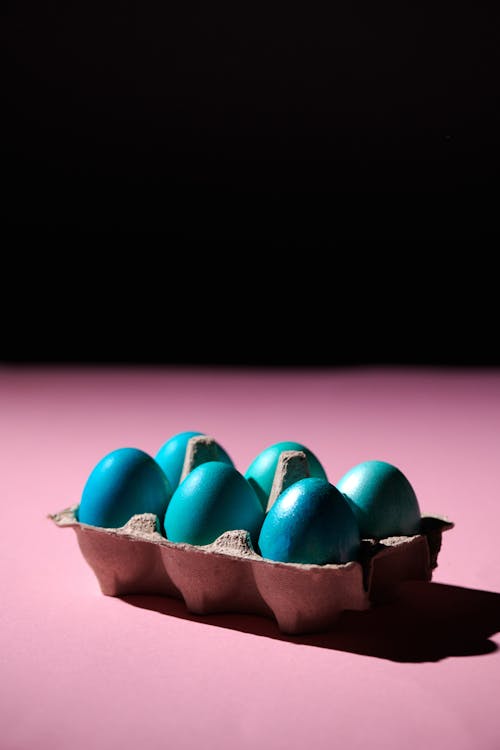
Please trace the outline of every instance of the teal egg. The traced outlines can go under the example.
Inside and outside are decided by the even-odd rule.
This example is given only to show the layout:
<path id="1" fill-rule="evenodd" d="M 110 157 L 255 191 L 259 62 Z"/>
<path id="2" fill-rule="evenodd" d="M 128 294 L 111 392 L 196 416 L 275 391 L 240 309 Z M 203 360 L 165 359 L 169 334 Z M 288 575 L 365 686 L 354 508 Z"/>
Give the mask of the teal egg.
<path id="1" fill-rule="evenodd" d="M 357 558 L 360 542 L 359 529 L 354 515 L 346 500 L 336 487 L 324 479 L 309 477 L 297 481 L 280 494 L 266 515 L 258 540 L 258 548 L 263 557 L 274 561 L 315 564 L 320 565 L 330 563 L 342 564 Z"/>
<path id="2" fill-rule="evenodd" d="M 259 532 L 264 519 L 264 512 L 255 491 L 244 477 L 234 466 L 218 461 L 208 461 L 194 468 L 175 489 L 165 514 L 164 521 L 165 536 L 172 541 L 200 545 L 209 544 L 226 531 L 241 529 L 249 532 L 253 545 L 257 542 Z"/>
<path id="3" fill-rule="evenodd" d="M 94 468 L 86 481 L 77 513 L 78 520 L 82 523 L 95 526 L 110 528 L 122 527 L 134 514 L 153 513 L 162 521 L 172 494 L 171 488 L 167 478 L 161 468 L 151 455 L 137 448 L 125 447 L 113 451 L 102 458 Z"/>
<path id="4" fill-rule="evenodd" d="M 362 537 L 379 539 L 392 536 L 406 536 L 418 533 L 421 516 L 419 505 L 414 489 L 406 477 L 399 468 L 387 462 L 378 460 L 369 460 L 356 465 L 346 472 L 336 484 L 337 489 L 346 496 L 358 521 Z"/>
<path id="5" fill-rule="evenodd" d="M 161 446 L 156 455 L 155 459 L 161 467 L 165 473 L 173 491 L 178 486 L 182 472 L 187 445 L 190 438 L 192 437 L 205 435 L 205 433 L 197 431 L 186 431 L 175 434 Z M 233 465 L 232 460 L 222 446 L 217 443 L 218 456 L 218 460 Z"/>
<path id="6" fill-rule="evenodd" d="M 266 510 L 269 496 L 271 492 L 274 476 L 278 463 L 281 452 L 291 450 L 302 451 L 306 454 L 308 461 L 310 476 L 327 480 L 326 472 L 316 456 L 312 452 L 309 448 L 297 442 L 291 441 L 281 441 L 269 446 L 260 453 L 251 463 L 248 467 L 244 476 L 251 483 L 260 499 L 263 508 Z"/>

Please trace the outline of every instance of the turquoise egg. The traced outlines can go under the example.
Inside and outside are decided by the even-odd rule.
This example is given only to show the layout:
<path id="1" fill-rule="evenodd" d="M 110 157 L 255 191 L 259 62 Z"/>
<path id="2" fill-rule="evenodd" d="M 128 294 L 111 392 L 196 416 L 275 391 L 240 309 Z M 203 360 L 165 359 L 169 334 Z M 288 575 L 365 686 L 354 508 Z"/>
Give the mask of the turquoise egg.
<path id="1" fill-rule="evenodd" d="M 161 468 L 151 455 L 137 448 L 125 447 L 113 451 L 102 458 L 94 468 L 86 481 L 77 513 L 78 520 L 82 523 L 95 526 L 110 528 L 122 527 L 134 514 L 153 513 L 159 517 L 161 523 L 172 494 L 171 488 L 167 478 Z"/>
<path id="2" fill-rule="evenodd" d="M 186 450 L 188 442 L 191 437 L 205 435 L 205 433 L 196 431 L 185 431 L 174 435 L 162 445 L 154 458 L 165 472 L 173 491 L 178 486 L 182 472 Z M 218 456 L 218 460 L 228 464 L 233 465 L 232 460 L 222 446 L 217 443 Z"/>
<path id="3" fill-rule="evenodd" d="M 266 515 L 258 540 L 258 548 L 263 557 L 274 561 L 315 564 L 321 565 L 331 563 L 341 564 L 357 559 L 360 542 L 360 535 L 355 516 L 346 500 L 336 487 L 324 479 L 309 477 L 297 481 L 280 494 Z"/>
<path id="4" fill-rule="evenodd" d="M 260 453 L 251 463 L 247 469 L 244 476 L 251 483 L 258 495 L 264 510 L 266 510 L 268 500 L 271 490 L 275 473 L 281 452 L 291 450 L 302 451 L 307 455 L 310 476 L 327 480 L 326 472 L 317 458 L 309 448 L 297 442 L 291 441 L 281 441 L 269 446 Z"/>
<path id="5" fill-rule="evenodd" d="M 378 460 L 369 460 L 356 465 L 346 472 L 336 484 L 337 489 L 346 496 L 358 521 L 362 537 L 379 539 L 392 536 L 406 536 L 418 533 L 421 516 L 418 500 L 412 486 L 404 474 L 395 466 L 387 462 Z"/>
<path id="6" fill-rule="evenodd" d="M 164 528 L 167 539 L 176 542 L 183 542 L 195 545 L 205 545 L 211 543 L 225 531 L 241 529 L 248 531 L 255 546 L 261 526 L 264 519 L 264 512 L 255 491 L 243 476 L 235 467 L 223 462 L 211 461 L 199 465 L 190 472 L 174 491 L 164 517 Z"/>

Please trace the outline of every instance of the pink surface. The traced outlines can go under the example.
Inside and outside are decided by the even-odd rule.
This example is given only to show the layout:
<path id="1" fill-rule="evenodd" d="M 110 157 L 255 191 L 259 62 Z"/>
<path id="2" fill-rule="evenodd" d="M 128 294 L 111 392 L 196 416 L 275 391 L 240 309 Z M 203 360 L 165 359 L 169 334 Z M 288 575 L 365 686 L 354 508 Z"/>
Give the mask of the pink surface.
<path id="1" fill-rule="evenodd" d="M 500 651 L 500 543 L 500 371 L 356 370 L 283 372 L 179 369 L 4 369 L 0 371 L 1 604 L 0 617 L 0 750 L 176 748 L 292 750 L 302 748 L 439 748 L 497 750 L 500 746 Z M 257 617 L 230 615 L 196 617 L 176 600 L 135 597 L 128 601 L 102 596 L 92 571 L 82 558 L 73 530 L 56 528 L 45 516 L 78 501 L 89 471 L 104 454 L 120 446 L 137 446 L 153 454 L 167 438 L 186 428 L 210 433 L 224 446 L 242 472 L 261 449 L 278 440 L 299 440 L 316 453 L 333 483 L 353 464 L 373 457 L 397 464 L 412 482 L 424 512 L 448 516 L 456 526 L 446 533 L 432 584 L 407 584 L 400 602 L 365 613 L 347 613 L 334 632 L 303 637 L 281 637 L 273 621 Z"/>

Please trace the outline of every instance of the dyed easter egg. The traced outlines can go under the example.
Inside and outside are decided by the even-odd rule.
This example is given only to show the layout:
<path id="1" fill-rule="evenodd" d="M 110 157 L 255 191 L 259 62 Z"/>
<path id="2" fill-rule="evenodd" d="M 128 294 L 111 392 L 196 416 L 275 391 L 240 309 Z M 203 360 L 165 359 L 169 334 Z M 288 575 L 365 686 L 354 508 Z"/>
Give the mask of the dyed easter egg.
<path id="1" fill-rule="evenodd" d="M 113 451 L 102 458 L 94 468 L 86 481 L 77 513 L 78 520 L 82 523 L 100 527 L 115 528 L 123 526 L 134 514 L 153 513 L 159 517 L 161 523 L 172 494 L 171 488 L 167 478 L 161 468 L 152 456 L 142 450 L 131 447 L 124 447 Z"/>
<path id="2" fill-rule="evenodd" d="M 212 542 L 225 531 L 242 529 L 249 532 L 253 545 L 257 542 L 258 536 L 264 517 L 264 512 L 254 489 L 239 471 L 233 466 L 227 463 L 218 461 L 208 461 L 194 468 L 183 480 L 174 491 L 164 517 L 164 528 L 167 539 L 176 542 L 183 542 L 195 545 L 205 545 Z"/>
<path id="3" fill-rule="evenodd" d="M 261 502 L 263 508 L 267 510 L 267 503 L 271 490 L 275 473 L 281 452 L 292 450 L 305 452 L 308 462 L 310 476 L 327 480 L 326 472 L 317 458 L 309 448 L 297 442 L 291 441 L 281 441 L 269 446 L 260 453 L 251 463 L 248 467 L 244 475 L 254 488 Z"/>
<path id="4" fill-rule="evenodd" d="M 399 468 L 387 462 L 378 460 L 369 460 L 356 465 L 346 472 L 336 484 L 337 489 L 345 495 L 357 519 L 362 537 L 379 539 L 391 536 L 404 536 L 418 534 L 421 515 L 418 501 L 413 487 Z"/>
<path id="5" fill-rule="evenodd" d="M 309 477 L 297 481 L 280 494 L 266 515 L 258 540 L 258 548 L 263 557 L 272 560 L 284 562 L 318 564 L 336 563 L 341 564 L 357 558 L 360 542 L 359 529 L 354 514 L 346 500 L 337 488 L 322 478 Z"/>
<path id="6" fill-rule="evenodd" d="M 155 457 L 156 460 L 165 473 L 173 491 L 178 486 L 182 472 L 187 445 L 191 437 L 200 436 L 204 436 L 205 433 L 194 431 L 185 431 L 174 435 L 162 445 Z M 233 465 L 232 460 L 222 446 L 216 444 L 218 453 L 217 460 Z"/>

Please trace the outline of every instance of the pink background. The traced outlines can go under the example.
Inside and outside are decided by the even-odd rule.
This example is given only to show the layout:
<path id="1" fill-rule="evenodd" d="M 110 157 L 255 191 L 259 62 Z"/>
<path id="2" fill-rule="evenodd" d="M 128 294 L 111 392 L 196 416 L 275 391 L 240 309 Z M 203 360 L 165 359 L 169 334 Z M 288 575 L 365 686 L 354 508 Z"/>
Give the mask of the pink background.
<path id="1" fill-rule="evenodd" d="M 0 372 L 1 603 L 0 616 L 0 749 L 7 750 L 174 748 L 277 750 L 347 748 L 497 750 L 500 746 L 500 542 L 500 372 L 493 370 L 367 369 L 308 371 L 234 370 L 226 369 L 24 368 L 4 367 Z M 101 595 L 94 574 L 82 558 L 73 530 L 58 529 L 46 516 L 78 501 L 88 474 L 103 455 L 119 446 L 137 446 L 153 454 L 168 437 L 190 428 L 211 434 L 224 446 L 242 472 L 261 449 L 278 440 L 296 440 L 308 446 L 322 462 L 332 483 L 357 462 L 375 457 L 396 464 L 413 484 L 423 512 L 448 516 L 456 526 L 446 533 L 432 584 L 407 583 L 398 603 L 344 616 L 335 631 L 304 637 L 282 637 L 271 619 L 239 615 L 193 616 L 180 601 L 140 596 L 127 601 Z"/>

